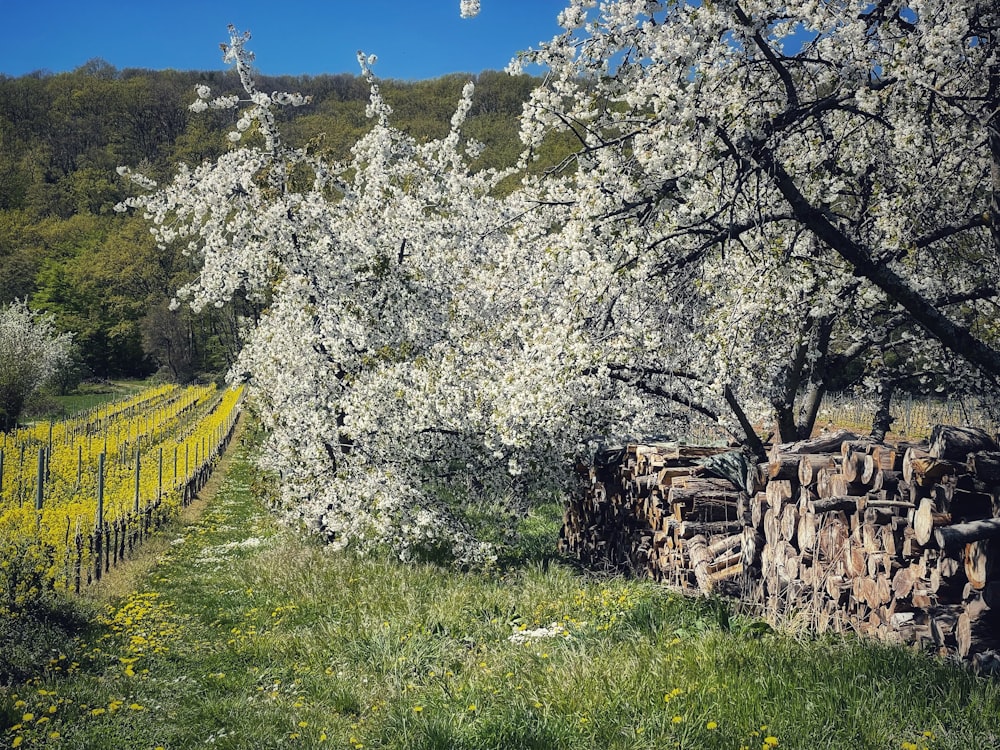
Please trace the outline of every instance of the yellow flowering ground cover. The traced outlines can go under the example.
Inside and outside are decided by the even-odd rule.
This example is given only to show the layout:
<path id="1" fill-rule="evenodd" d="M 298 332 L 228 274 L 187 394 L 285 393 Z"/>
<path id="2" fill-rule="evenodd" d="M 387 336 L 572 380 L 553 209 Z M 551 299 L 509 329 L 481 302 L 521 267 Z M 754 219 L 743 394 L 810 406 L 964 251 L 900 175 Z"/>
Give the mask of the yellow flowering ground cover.
<path id="1" fill-rule="evenodd" d="M 119 552 L 132 548 L 153 521 L 159 522 L 175 513 L 183 501 L 183 486 L 193 474 L 213 458 L 235 421 L 241 400 L 241 390 L 226 390 L 220 394 L 214 385 L 182 387 L 164 384 L 146 390 L 128 399 L 105 405 L 60 422 L 34 424 L 0 437 L 0 586 L 0 615 L 15 616 L 43 585 L 65 590 L 75 588 L 95 566 L 94 530 L 98 525 L 99 497 L 103 499 L 101 522 L 119 525 L 120 535 L 106 540 L 119 539 Z"/>
<path id="2" fill-rule="evenodd" d="M 174 533 L 161 559 L 133 590 L 91 612 L 89 624 L 30 679 L 0 689 L 0 746 L 170 750 L 199 747 L 252 748 L 472 748 L 770 750 L 850 747 L 886 750 L 939 750 L 996 747 L 1000 731 L 1000 686 L 912 650 L 848 640 L 815 640 L 779 634 L 715 600 L 691 600 L 650 583 L 587 575 L 549 556 L 494 570 L 468 572 L 332 553 L 315 540 L 278 525 L 257 493 L 262 480 L 250 464 L 251 440 L 237 452 L 225 481 L 198 521 Z"/>

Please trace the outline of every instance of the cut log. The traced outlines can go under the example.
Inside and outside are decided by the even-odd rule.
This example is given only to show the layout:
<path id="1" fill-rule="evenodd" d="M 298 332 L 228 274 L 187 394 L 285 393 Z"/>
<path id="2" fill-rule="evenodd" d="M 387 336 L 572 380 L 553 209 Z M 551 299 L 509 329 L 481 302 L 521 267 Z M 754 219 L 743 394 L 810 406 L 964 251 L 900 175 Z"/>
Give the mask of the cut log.
<path id="1" fill-rule="evenodd" d="M 939 547 L 944 550 L 954 549 L 962 545 L 981 540 L 990 539 L 1000 536 L 1000 518 L 994 518 L 947 526 L 942 526 L 934 531 L 934 537 Z"/>
<path id="2" fill-rule="evenodd" d="M 659 475 L 655 473 L 634 477 L 629 484 L 629 488 L 635 497 L 643 497 L 649 494 L 660 485 Z"/>
<path id="3" fill-rule="evenodd" d="M 930 454 L 924 449 L 913 446 L 909 446 L 904 453 L 901 470 L 903 479 L 907 484 L 915 484 L 913 465 L 914 460 L 922 458 L 929 458 Z"/>
<path id="4" fill-rule="evenodd" d="M 769 480 L 782 479 L 798 479 L 799 467 L 801 456 L 794 454 L 781 454 L 771 458 L 768 464 L 768 469 L 767 476 Z"/>
<path id="5" fill-rule="evenodd" d="M 873 475 L 870 486 L 873 491 L 880 491 L 884 490 L 891 493 L 895 491 L 902 477 L 901 471 L 879 470 Z"/>
<path id="6" fill-rule="evenodd" d="M 976 540 L 965 545 L 963 558 L 965 574 L 971 587 L 977 590 L 981 590 L 986 586 L 989 567 L 991 562 L 990 558 L 993 544 L 990 540 Z"/>
<path id="7" fill-rule="evenodd" d="M 791 501 L 794 494 L 792 484 L 790 480 L 775 480 L 768 482 L 765 491 L 768 507 L 779 513 L 783 505 Z"/>
<path id="8" fill-rule="evenodd" d="M 977 452 L 972 454 L 968 457 L 967 464 L 970 471 L 978 478 L 985 483 L 992 486 L 1000 485 L 1000 452 L 996 451 L 991 451 L 987 452 Z"/>
<path id="9" fill-rule="evenodd" d="M 710 589 L 714 588 L 717 583 L 737 577 L 742 574 L 744 570 L 742 560 L 728 567 L 710 572 L 707 577 L 707 582 Z"/>
<path id="10" fill-rule="evenodd" d="M 902 467 L 903 451 L 899 451 L 894 447 L 886 445 L 876 445 L 872 451 L 872 455 L 876 462 L 879 469 L 883 471 L 900 471 Z"/>
<path id="11" fill-rule="evenodd" d="M 866 485 L 856 481 L 849 481 L 847 474 L 834 474 L 829 476 L 829 496 L 859 496 L 865 494 L 868 488 Z"/>
<path id="12" fill-rule="evenodd" d="M 657 477 L 659 486 L 665 488 L 670 486 L 676 477 L 684 477 L 692 475 L 694 471 L 694 467 L 688 466 L 665 466 L 659 470 Z"/>
<path id="13" fill-rule="evenodd" d="M 839 602 L 852 587 L 852 582 L 846 577 L 842 575 L 831 575 L 826 578 L 825 585 L 825 590 L 827 594 L 834 603 Z"/>
<path id="14" fill-rule="evenodd" d="M 779 523 L 780 527 L 781 537 L 787 541 L 794 543 L 796 539 L 797 528 L 799 512 L 797 505 L 791 503 L 784 506 L 781 515 Z"/>
<path id="15" fill-rule="evenodd" d="M 896 571 L 892 579 L 892 590 L 897 599 L 903 599 L 908 598 L 913 590 L 916 583 L 920 578 L 920 567 L 914 564 L 911 564 Z"/>
<path id="16" fill-rule="evenodd" d="M 948 460 L 965 462 L 969 454 L 984 451 L 1000 451 L 1000 447 L 994 439 L 984 430 L 974 427 L 961 427 L 945 425 L 934 425 L 931 430 L 929 447 L 928 451 L 932 457 Z"/>
<path id="17" fill-rule="evenodd" d="M 921 546 L 925 545 L 932 539 L 935 527 L 943 526 L 951 523 L 951 515 L 938 512 L 932 498 L 923 498 L 918 505 L 914 514 L 913 525 L 914 537 Z"/>
<path id="18" fill-rule="evenodd" d="M 748 569 L 760 564 L 761 558 L 761 552 L 765 544 L 765 540 L 762 534 L 754 528 L 749 527 L 745 527 L 742 532 L 740 546 L 744 567 Z"/>
<path id="19" fill-rule="evenodd" d="M 779 581 L 783 584 L 791 584 L 797 581 L 799 574 L 799 557 L 794 547 L 786 541 L 780 541 L 774 548 L 773 552 L 775 572 Z"/>
<path id="20" fill-rule="evenodd" d="M 842 465 L 841 471 L 849 482 L 869 481 L 876 467 L 874 459 L 871 454 L 878 444 L 868 440 L 860 440 L 856 441 L 846 441 L 841 445 Z M 870 465 L 868 480 L 862 480 L 866 464 Z"/>
<path id="21" fill-rule="evenodd" d="M 675 479 L 668 492 L 668 503 L 673 507 L 675 517 L 680 519 L 705 522 L 735 520 L 738 514 L 738 493 L 727 480 L 688 477 Z"/>
<path id="22" fill-rule="evenodd" d="M 766 542 L 771 545 L 775 545 L 782 539 L 780 522 L 781 510 L 776 512 L 774 508 L 769 507 L 764 514 L 763 525 L 764 537 Z"/>
<path id="23" fill-rule="evenodd" d="M 872 454 L 865 454 L 863 466 L 858 482 L 859 480 L 862 485 L 871 486 L 876 473 L 881 471 L 878 466 Z"/>
<path id="24" fill-rule="evenodd" d="M 926 487 L 940 481 L 945 477 L 957 474 L 964 469 L 964 464 L 928 456 L 912 456 L 910 462 L 909 467 L 911 483 Z M 906 469 L 904 465 L 904 479 Z"/>
<path id="25" fill-rule="evenodd" d="M 837 466 L 833 455 L 827 454 L 805 454 L 800 456 L 800 460 L 798 466 L 798 478 L 800 483 L 804 486 L 812 485 L 816 483 L 820 469 L 829 469 L 835 471 Z"/>
<path id="26" fill-rule="evenodd" d="M 861 578 L 865 576 L 867 571 L 866 557 L 861 540 L 858 533 L 854 532 L 845 539 L 843 549 L 843 557 L 845 565 L 845 570 L 848 576 L 854 578 Z"/>
<path id="27" fill-rule="evenodd" d="M 865 496 L 851 495 L 822 497 L 812 502 L 809 508 L 811 512 L 816 514 L 834 511 L 844 511 L 850 513 L 856 513 L 860 505 L 864 505 L 866 500 Z"/>
<path id="28" fill-rule="evenodd" d="M 686 546 L 689 561 L 699 588 L 703 592 L 708 594 L 711 590 L 712 586 L 709 576 L 708 566 L 712 560 L 705 538 L 701 536 L 696 536 L 689 540 Z"/>
<path id="29" fill-rule="evenodd" d="M 754 529 L 762 529 L 764 513 L 767 511 L 768 503 L 766 493 L 760 492 L 751 497 L 750 501 L 751 523 Z"/>
<path id="30" fill-rule="evenodd" d="M 770 457 L 786 454 L 807 454 L 840 452 L 842 443 L 848 440 L 857 440 L 858 436 L 854 433 L 846 430 L 839 430 L 829 433 L 825 433 L 809 439 L 790 443 L 776 444 L 771 447 Z"/>
<path id="31" fill-rule="evenodd" d="M 742 531 L 744 524 L 741 520 L 708 522 L 702 522 L 687 520 L 679 521 L 671 517 L 664 519 L 663 526 L 663 531 L 675 531 L 679 538 L 690 538 L 696 535 L 703 535 L 707 537 L 722 535 L 728 536 Z"/>
<path id="32" fill-rule="evenodd" d="M 818 532 L 816 546 L 817 556 L 819 560 L 826 563 L 835 562 L 840 558 L 845 541 L 850 533 L 846 517 L 841 513 L 835 512 L 827 515 Z"/>
<path id="33" fill-rule="evenodd" d="M 796 538 L 799 549 L 804 554 L 811 553 L 815 547 L 817 535 L 817 515 L 807 510 L 799 509 L 797 526 L 796 531 Z"/>

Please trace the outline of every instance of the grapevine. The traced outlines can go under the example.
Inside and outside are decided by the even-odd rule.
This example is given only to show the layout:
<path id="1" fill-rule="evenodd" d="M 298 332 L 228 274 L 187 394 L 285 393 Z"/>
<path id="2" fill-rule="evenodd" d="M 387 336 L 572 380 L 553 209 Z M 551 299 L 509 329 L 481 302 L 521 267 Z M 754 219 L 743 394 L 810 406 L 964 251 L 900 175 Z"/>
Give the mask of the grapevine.
<path id="1" fill-rule="evenodd" d="M 193 499 L 228 442 L 239 416 L 243 393 L 241 387 L 220 392 L 215 385 L 185 387 L 167 385 L 150 388 L 126 400 L 104 405 L 63 421 L 39 423 L 16 430 L 0 439 L 0 583 L 0 610 L 6 608 L 15 613 L 41 581 L 52 588 L 78 591 L 126 558 L 155 529 Z M 15 578 L 25 579 L 24 571 L 14 574 L 14 562 L 27 560 L 33 584 L 22 591 Z"/>

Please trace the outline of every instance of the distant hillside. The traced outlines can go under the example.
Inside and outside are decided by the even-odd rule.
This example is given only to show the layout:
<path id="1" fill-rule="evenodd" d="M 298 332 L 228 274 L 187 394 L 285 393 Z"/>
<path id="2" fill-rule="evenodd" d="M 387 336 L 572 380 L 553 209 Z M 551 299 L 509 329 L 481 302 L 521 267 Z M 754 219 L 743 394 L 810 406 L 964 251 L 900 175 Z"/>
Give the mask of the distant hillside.
<path id="1" fill-rule="evenodd" d="M 131 165 L 162 181 L 170 178 L 178 162 L 193 164 L 216 158 L 230 148 L 225 136 L 233 124 L 233 112 L 189 112 L 196 84 L 208 84 L 215 94 L 240 93 L 238 78 L 230 71 L 190 72 L 116 69 L 98 58 L 70 73 L 0 77 L 0 304 L 27 297 L 33 306 L 55 313 L 63 329 L 76 331 L 84 370 L 99 376 L 144 376 L 161 367 L 179 379 L 221 372 L 237 347 L 235 309 L 218 310 L 200 317 L 166 311 L 171 294 L 194 272 L 187 258 L 175 251 L 157 251 L 141 218 L 114 214 L 113 207 L 128 194 L 115 169 L 120 165 Z M 483 166 L 513 165 L 519 152 L 517 117 L 536 79 L 490 71 L 415 82 L 383 81 L 380 88 L 394 111 L 394 124 L 420 140 L 444 136 L 464 84 L 472 78 L 478 85 L 466 132 L 487 146 L 479 162 Z M 312 96 L 311 104 L 279 113 L 287 142 L 322 149 L 335 158 L 348 158 L 351 145 L 372 125 L 365 115 L 369 87 L 360 76 L 342 75 L 258 77 L 261 90 L 295 91 Z"/>

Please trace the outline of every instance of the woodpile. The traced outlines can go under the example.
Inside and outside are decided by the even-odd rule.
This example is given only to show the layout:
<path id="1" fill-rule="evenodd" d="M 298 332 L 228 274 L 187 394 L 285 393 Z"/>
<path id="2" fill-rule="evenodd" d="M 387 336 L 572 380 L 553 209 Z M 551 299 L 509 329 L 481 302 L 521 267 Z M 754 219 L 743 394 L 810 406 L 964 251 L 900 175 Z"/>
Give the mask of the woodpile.
<path id="1" fill-rule="evenodd" d="M 599 452 L 586 472 L 586 489 L 566 507 L 561 547 L 588 566 L 651 577 L 682 588 L 739 596 L 775 615 L 807 613 L 816 631 L 850 631 L 883 639 L 919 644 L 975 662 L 996 664 L 1000 641 L 1000 449 L 994 439 L 979 429 L 935 425 L 928 443 L 883 445 L 842 430 L 797 443 L 771 445 L 767 463 L 755 465 L 738 453 L 660 443 L 636 444 Z"/>

